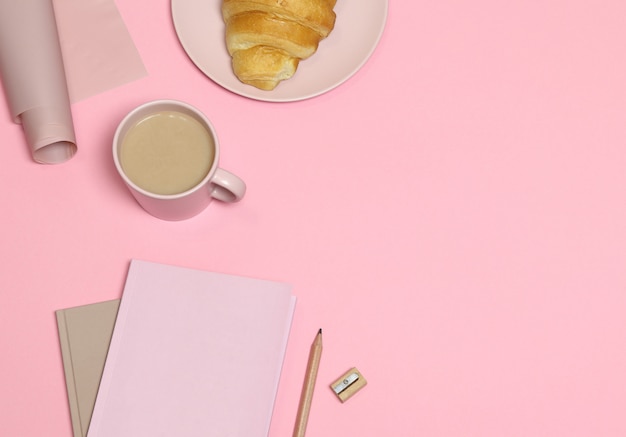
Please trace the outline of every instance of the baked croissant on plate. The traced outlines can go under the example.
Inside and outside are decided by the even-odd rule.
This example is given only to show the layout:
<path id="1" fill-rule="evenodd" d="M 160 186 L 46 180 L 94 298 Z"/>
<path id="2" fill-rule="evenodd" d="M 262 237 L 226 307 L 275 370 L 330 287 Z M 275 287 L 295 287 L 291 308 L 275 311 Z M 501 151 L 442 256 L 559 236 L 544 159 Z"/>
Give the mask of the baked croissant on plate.
<path id="1" fill-rule="evenodd" d="M 282 81 L 293 76 L 300 60 L 308 58 L 315 53 L 321 40 L 327 37 L 334 27 L 336 15 L 333 9 L 337 0 L 222 0 L 222 13 L 226 28 L 226 41 L 227 49 L 232 58 L 233 71 L 240 81 L 263 90 L 272 90 Z"/>

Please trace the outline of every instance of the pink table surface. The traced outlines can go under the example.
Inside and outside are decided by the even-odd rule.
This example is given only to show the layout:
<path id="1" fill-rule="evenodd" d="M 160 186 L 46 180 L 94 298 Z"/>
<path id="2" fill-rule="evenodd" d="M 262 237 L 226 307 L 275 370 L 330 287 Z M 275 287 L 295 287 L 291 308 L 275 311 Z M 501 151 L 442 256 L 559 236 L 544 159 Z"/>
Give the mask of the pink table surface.
<path id="1" fill-rule="evenodd" d="M 174 34 L 167 0 L 117 0 L 117 4 L 149 73 L 146 77 L 72 105 L 80 152 L 67 164 L 43 167 L 31 161 L 20 127 L 12 123 L 5 104 L 0 105 L 1 168 L 0 293 L 0 436 L 72 436 L 54 310 L 119 297 L 130 258 L 290 282 L 299 299 L 270 434 L 274 437 L 291 435 L 310 342 L 318 328 L 324 328 L 324 351 L 307 436 L 626 436 L 626 30 L 624 1 L 391 1 L 386 31 L 373 57 L 352 79 L 326 95 L 289 105 L 252 101 L 227 92 L 206 78 L 187 58 Z M 170 223 L 152 218 L 139 208 L 115 173 L 109 150 L 114 128 L 125 113 L 138 104 L 156 98 L 176 98 L 200 107 L 221 133 L 223 166 L 243 176 L 250 188 L 244 201 L 234 205 L 213 204 L 204 214 L 186 222 Z M 350 366 L 357 366 L 370 384 L 342 405 L 327 386 Z"/>

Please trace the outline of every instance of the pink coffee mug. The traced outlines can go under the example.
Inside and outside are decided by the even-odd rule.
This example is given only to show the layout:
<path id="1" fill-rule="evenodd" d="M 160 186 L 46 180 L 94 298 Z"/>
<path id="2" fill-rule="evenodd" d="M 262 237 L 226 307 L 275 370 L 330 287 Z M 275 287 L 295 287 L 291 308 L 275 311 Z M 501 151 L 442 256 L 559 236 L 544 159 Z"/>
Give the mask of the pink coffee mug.
<path id="1" fill-rule="evenodd" d="M 213 125 L 202 112 L 188 104 L 173 100 L 156 100 L 141 105 L 126 115 L 117 128 L 113 141 L 113 158 L 117 170 L 137 202 L 150 214 L 160 219 L 176 221 L 191 218 L 204 210 L 214 198 L 224 202 L 236 202 L 242 199 L 246 190 L 246 186 L 242 179 L 218 166 L 220 149 L 217 135 Z M 200 167 L 192 170 L 199 172 L 199 181 L 176 192 L 161 191 L 159 176 L 168 173 L 169 181 L 177 183 L 176 178 L 185 178 L 190 171 L 180 171 L 169 174 L 169 168 L 181 168 L 181 161 L 190 148 L 186 142 L 191 140 L 181 140 L 192 127 L 195 131 L 190 133 L 192 139 L 200 136 L 207 139 L 209 154 L 201 160 L 191 155 L 186 157 L 188 163 L 195 165 L 199 162 L 207 162 Z M 139 159 L 125 161 L 130 146 L 137 150 L 136 144 L 140 144 L 142 153 Z M 154 124 L 158 117 L 164 117 L 165 122 L 172 123 L 171 118 L 186 124 Z M 142 172 L 149 174 L 154 184 L 149 186 L 137 175 L 142 176 Z M 131 143 L 137 135 L 143 135 L 141 142 Z M 203 151 L 204 143 L 192 149 Z M 165 148 L 169 148 L 164 156 L 159 154 Z M 159 166 L 158 170 L 152 169 L 156 162 Z M 143 159 L 146 168 L 141 168 Z M 142 171 L 137 173 L 137 164 Z"/>

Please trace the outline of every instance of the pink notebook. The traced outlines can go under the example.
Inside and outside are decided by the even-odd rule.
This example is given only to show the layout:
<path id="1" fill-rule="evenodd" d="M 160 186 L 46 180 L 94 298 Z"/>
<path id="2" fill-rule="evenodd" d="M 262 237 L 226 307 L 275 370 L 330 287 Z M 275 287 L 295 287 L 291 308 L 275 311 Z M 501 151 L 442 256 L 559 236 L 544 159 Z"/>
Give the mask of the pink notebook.
<path id="1" fill-rule="evenodd" d="M 286 284 L 132 260 L 123 293 L 87 437 L 152 437 L 157 436 L 214 437 L 267 437 L 295 305 L 290 286 Z"/>

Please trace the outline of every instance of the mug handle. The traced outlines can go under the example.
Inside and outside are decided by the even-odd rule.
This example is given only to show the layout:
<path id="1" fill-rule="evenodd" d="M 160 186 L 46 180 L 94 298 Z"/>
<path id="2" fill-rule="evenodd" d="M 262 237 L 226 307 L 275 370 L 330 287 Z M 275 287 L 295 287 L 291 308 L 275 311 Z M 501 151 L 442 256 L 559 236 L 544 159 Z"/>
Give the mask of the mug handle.
<path id="1" fill-rule="evenodd" d="M 246 190 L 246 186 L 243 180 L 237 176 L 221 168 L 218 167 L 211 181 L 213 187 L 210 195 L 214 198 L 224 202 L 231 203 L 239 201 L 244 197 Z"/>

